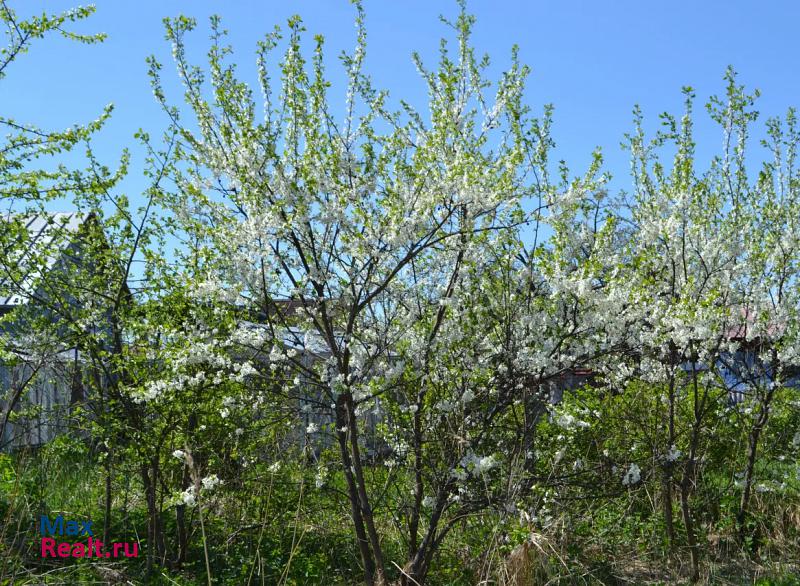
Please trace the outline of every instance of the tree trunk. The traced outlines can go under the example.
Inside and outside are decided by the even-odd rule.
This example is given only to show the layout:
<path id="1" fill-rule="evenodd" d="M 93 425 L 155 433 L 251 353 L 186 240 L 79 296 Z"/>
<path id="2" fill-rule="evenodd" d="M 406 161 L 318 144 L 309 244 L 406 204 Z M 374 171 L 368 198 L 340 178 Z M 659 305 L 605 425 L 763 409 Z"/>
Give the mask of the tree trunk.
<path id="1" fill-rule="evenodd" d="M 163 558 L 164 546 L 163 535 L 161 530 L 160 515 L 156 497 L 156 493 L 158 478 L 158 470 L 157 463 L 155 461 L 147 463 L 141 465 L 141 471 L 148 513 L 148 547 L 146 565 L 146 570 L 148 574 L 152 571 L 156 557 Z"/>
<path id="2" fill-rule="evenodd" d="M 155 502 L 154 487 L 150 479 L 149 468 L 148 464 L 145 463 L 141 465 L 140 472 L 142 479 L 148 514 L 147 541 L 146 572 L 148 576 L 152 574 L 156 552 L 155 551 L 155 525 L 153 521 L 153 513 L 155 506 Z"/>
<path id="3" fill-rule="evenodd" d="M 667 465 L 664 472 L 662 500 L 663 498 L 663 504 L 662 508 L 669 551 L 671 552 L 674 550 L 675 540 L 673 502 L 672 479 L 671 466 Z"/>
<path id="4" fill-rule="evenodd" d="M 385 569 L 382 551 L 366 489 L 361 461 L 360 448 L 358 444 L 358 425 L 355 413 L 355 406 L 350 393 L 345 393 L 345 405 L 348 424 L 344 435 L 349 437 L 352 456 L 352 466 L 362 515 L 369 539 L 376 568 L 375 580 L 378 586 L 385 584 Z"/>
<path id="5" fill-rule="evenodd" d="M 689 547 L 691 564 L 692 571 L 691 576 L 691 581 L 696 583 L 699 579 L 699 549 L 696 536 L 693 517 L 690 506 L 690 486 L 691 479 L 689 469 L 692 468 L 691 462 L 687 462 L 687 468 L 684 474 L 681 484 L 681 506 L 683 519 L 686 531 L 687 541 Z"/>
<path id="6" fill-rule="evenodd" d="M 762 405 L 762 410 L 755 425 L 753 427 L 749 436 L 747 458 L 743 482 L 743 488 L 739 508 L 736 519 L 737 523 L 737 535 L 740 544 L 744 543 L 746 536 L 746 524 L 753 483 L 755 466 L 757 458 L 757 452 L 760 436 L 766 421 L 766 413 L 767 405 Z"/>
<path id="7" fill-rule="evenodd" d="M 105 474 L 104 516 L 103 535 L 103 539 L 104 543 L 110 543 L 111 521 L 112 497 L 112 454 L 110 449 L 106 449 Z"/>
<path id="8" fill-rule="evenodd" d="M 706 391 L 700 396 L 697 371 L 693 370 L 692 375 L 693 397 L 693 409 L 694 419 L 692 423 L 688 455 L 681 481 L 681 506 L 690 554 L 692 571 L 691 581 L 696 583 L 699 579 L 699 560 L 700 554 L 695 529 L 695 525 L 690 503 L 691 486 L 695 476 L 695 464 L 699 447 L 706 402 L 708 396 Z M 696 357 L 691 358 L 696 362 Z"/>
<path id="9" fill-rule="evenodd" d="M 743 489 L 736 518 L 737 526 L 737 536 L 740 544 L 744 543 L 746 536 L 746 524 L 751 495 L 760 437 L 768 422 L 771 404 L 778 386 L 776 382 L 778 366 L 777 354 L 772 350 L 771 375 L 767 377 L 769 381 L 766 393 L 761 397 L 759 413 L 749 435 L 746 467 L 744 472 Z M 754 539 L 753 540 L 753 554 L 758 550 Z"/>
<path id="10" fill-rule="evenodd" d="M 345 407 L 343 397 L 341 396 L 337 399 L 336 420 L 336 436 L 339 444 L 342 461 L 344 475 L 347 483 L 348 497 L 350 501 L 354 527 L 356 534 L 357 542 L 364 567 L 365 585 L 370 586 L 375 586 L 375 561 L 372 554 L 364 525 L 358 493 L 353 475 L 353 467 L 347 440 L 347 432 L 343 431 L 346 427 L 348 419 L 345 414 Z"/>
<path id="11" fill-rule="evenodd" d="M 675 542 L 674 516 L 673 509 L 673 492 L 672 487 L 674 462 L 664 462 L 664 469 L 663 494 L 663 512 L 668 545 L 670 552 L 674 552 Z M 668 440 L 670 451 L 675 442 L 675 379 L 674 372 L 671 373 L 669 385 L 669 393 Z"/>
<path id="12" fill-rule="evenodd" d="M 178 552 L 175 565 L 177 569 L 181 568 L 186 559 L 186 555 L 188 543 L 188 534 L 185 521 L 185 504 L 178 504 L 176 507 L 176 519 L 178 538 Z"/>

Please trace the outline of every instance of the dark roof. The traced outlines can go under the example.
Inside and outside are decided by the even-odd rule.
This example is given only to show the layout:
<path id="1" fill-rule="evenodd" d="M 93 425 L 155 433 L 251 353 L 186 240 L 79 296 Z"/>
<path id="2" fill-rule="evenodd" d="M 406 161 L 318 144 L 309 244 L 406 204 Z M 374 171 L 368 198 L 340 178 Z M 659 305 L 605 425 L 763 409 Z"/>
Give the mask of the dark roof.
<path id="1" fill-rule="evenodd" d="M 755 329 L 757 318 L 752 309 L 745 306 L 738 307 L 739 319 L 727 329 L 726 333 L 727 339 L 738 341 L 746 341 L 749 335 L 752 336 L 752 331 Z M 785 329 L 785 325 L 775 320 L 770 320 L 766 325 L 765 332 L 767 336 L 772 337 L 781 335 Z"/>

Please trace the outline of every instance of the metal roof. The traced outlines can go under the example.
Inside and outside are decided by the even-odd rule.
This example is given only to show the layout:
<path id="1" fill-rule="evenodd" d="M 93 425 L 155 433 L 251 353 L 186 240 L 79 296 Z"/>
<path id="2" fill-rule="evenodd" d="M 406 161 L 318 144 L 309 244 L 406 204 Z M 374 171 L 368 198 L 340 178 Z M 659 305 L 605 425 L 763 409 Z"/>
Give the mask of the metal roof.
<path id="1" fill-rule="evenodd" d="M 60 255 L 57 253 L 64 250 L 71 242 L 71 238 L 63 238 L 65 231 L 73 235 L 87 218 L 87 214 L 79 212 L 57 212 L 53 213 L 42 213 L 26 215 L 14 214 L 6 214 L 2 221 L 7 221 L 16 217 L 21 217 L 29 236 L 27 244 L 29 248 L 20 255 L 19 260 L 25 270 L 24 263 L 35 252 L 45 252 L 49 254 L 46 265 L 49 270 L 56 263 Z M 8 296 L 8 275 L 0 275 L 0 307 L 8 308 L 25 304 L 27 300 L 18 290 Z M 31 271 L 23 277 L 22 288 L 32 287 L 34 282 L 39 275 Z M 52 250 L 54 244 L 61 248 Z"/>

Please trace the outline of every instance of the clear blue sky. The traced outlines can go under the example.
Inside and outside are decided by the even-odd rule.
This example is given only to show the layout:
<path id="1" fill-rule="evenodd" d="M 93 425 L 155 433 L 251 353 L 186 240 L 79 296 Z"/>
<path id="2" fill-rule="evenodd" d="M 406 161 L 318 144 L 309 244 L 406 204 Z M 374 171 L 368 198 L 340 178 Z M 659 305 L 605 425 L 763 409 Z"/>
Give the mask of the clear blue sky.
<path id="1" fill-rule="evenodd" d="M 576 172 L 585 165 L 594 146 L 602 147 L 617 185 L 626 186 L 627 156 L 618 147 L 624 133 L 631 128 L 631 108 L 638 102 L 655 128 L 660 111 L 680 112 L 682 85 L 695 86 L 700 107 L 710 94 L 723 91 L 721 77 L 728 63 L 736 67 L 744 84 L 763 90 L 759 108 L 763 117 L 784 113 L 789 105 L 800 105 L 797 29 L 800 18 L 799 1 L 681 0 L 654 2 L 625 0 L 471 1 L 468 7 L 478 18 L 475 39 L 479 51 L 491 54 L 496 71 L 507 64 L 510 46 L 518 43 L 522 60 L 533 68 L 527 101 L 538 111 L 543 103 L 554 103 L 557 157 L 566 159 Z M 140 126 L 155 136 L 167 123 L 154 101 L 146 75 L 145 57 L 152 53 L 165 63 L 165 79 L 175 82 L 170 63 L 170 47 L 163 38 L 162 17 L 182 13 L 197 17 L 203 25 L 191 40 L 196 54 L 201 57 L 206 49 L 206 18 L 214 13 L 222 15 L 244 77 L 253 78 L 255 43 L 264 33 L 294 14 L 302 15 L 310 34 L 325 35 L 332 78 L 341 79 L 335 56 L 343 49 L 351 49 L 354 40 L 353 9 L 346 0 L 234 0 L 213 2 L 209 0 L 97 0 L 97 13 L 79 30 L 109 34 L 106 43 L 84 47 L 59 38 L 40 43 L 11 69 L 0 87 L 0 111 L 19 120 L 57 128 L 93 119 L 109 101 L 116 105 L 115 114 L 98 143 L 110 164 L 124 146 L 136 146 L 132 136 Z M 391 96 L 424 105 L 425 91 L 409 55 L 415 49 L 434 62 L 439 38 L 448 31 L 438 20 L 438 14 L 456 15 L 456 2 L 428 0 L 365 0 L 369 37 L 367 66 L 378 86 L 390 89 Z M 21 14 L 62 9 L 74 3 L 61 0 L 11 0 Z M 721 143 L 718 131 L 710 124 L 698 123 L 699 154 L 712 153 Z M 135 157 L 132 175 L 123 186 L 133 197 L 143 184 Z"/>

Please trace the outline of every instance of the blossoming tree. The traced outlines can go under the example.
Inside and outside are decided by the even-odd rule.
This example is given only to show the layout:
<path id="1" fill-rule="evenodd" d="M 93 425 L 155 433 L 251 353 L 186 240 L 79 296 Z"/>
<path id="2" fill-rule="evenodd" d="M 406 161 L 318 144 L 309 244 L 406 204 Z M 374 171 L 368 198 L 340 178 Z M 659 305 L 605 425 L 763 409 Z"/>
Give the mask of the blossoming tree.
<path id="1" fill-rule="evenodd" d="M 332 421 L 327 430 L 310 423 L 307 433 L 329 432 L 335 441 L 367 584 L 385 583 L 387 567 L 376 510 L 386 489 L 371 481 L 364 435 L 374 433 L 391 449 L 387 482 L 398 491 L 411 482 L 411 494 L 393 516 L 407 531 L 408 554 L 401 573 L 411 583 L 424 579 L 434 553 L 455 523 L 487 508 L 505 506 L 531 486 L 532 431 L 542 412 L 543 384 L 611 347 L 599 333 L 587 344 L 591 311 L 597 304 L 590 294 L 604 268 L 599 257 L 611 243 L 596 196 L 604 185 L 599 156 L 584 177 L 570 181 L 565 167 L 554 181 L 550 177 L 550 110 L 537 120 L 521 102 L 527 69 L 515 57 L 491 96 L 484 72 L 489 59 L 478 59 L 469 41 L 473 18 L 463 11 L 452 25 L 457 39 L 454 51 L 443 40 L 438 68 L 430 71 L 418 56 L 413 57 L 430 96 L 427 117 L 404 101 L 395 112 L 386 92 L 376 90 L 364 72 L 366 35 L 361 7 L 357 6 L 358 41 L 354 54 L 342 56 L 348 82 L 343 114 L 337 116 L 323 65 L 323 40 L 318 36 L 310 63 L 303 58 L 301 20 L 290 19 L 277 99 L 270 60 L 281 36 L 273 32 L 259 46 L 258 61 L 263 110 L 258 118 L 250 87 L 237 79 L 219 21 L 214 17 L 208 74 L 187 61 L 185 36 L 196 24 L 185 17 L 166 22 L 191 119 L 168 102 L 160 80 L 160 63 L 150 62 L 154 89 L 181 138 L 172 174 L 176 188 L 161 201 L 174 216 L 175 234 L 191 245 L 191 269 L 199 280 L 198 293 L 213 302 L 244 307 L 260 315 L 269 333 L 260 343 L 269 360 L 253 367 L 260 372 L 282 373 L 290 389 L 301 384 L 308 408 Z M 290 324 L 278 304 L 287 297 L 297 309 Z M 544 232 L 558 234 L 559 247 L 543 250 Z M 382 414 L 375 431 L 364 425 L 366 413 Z M 510 429 L 519 418 L 528 419 L 522 436 Z M 528 235 L 542 232 L 540 239 L 524 244 Z M 587 294 L 580 298 L 571 291 L 576 284 Z M 306 360 L 311 348 L 317 360 Z"/>

